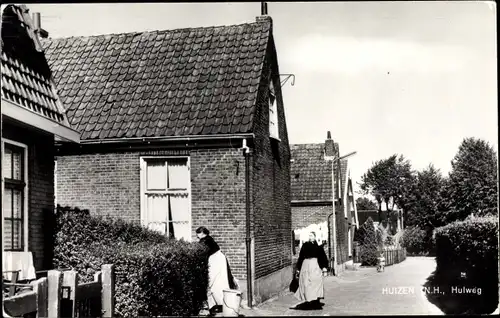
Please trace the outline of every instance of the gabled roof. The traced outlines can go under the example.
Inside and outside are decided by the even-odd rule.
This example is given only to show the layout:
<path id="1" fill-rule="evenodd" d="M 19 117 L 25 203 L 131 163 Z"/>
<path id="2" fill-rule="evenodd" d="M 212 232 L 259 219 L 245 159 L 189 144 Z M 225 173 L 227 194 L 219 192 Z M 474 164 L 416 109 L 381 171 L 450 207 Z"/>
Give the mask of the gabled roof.
<path id="1" fill-rule="evenodd" d="M 271 18 L 257 22 L 238 25 L 90 36 L 52 39 L 43 43 L 71 123 L 80 131 L 82 140 L 176 136 L 235 134 L 252 132 L 257 95 L 264 62 L 271 33 Z"/>
<path id="2" fill-rule="evenodd" d="M 325 143 L 319 144 L 298 144 L 290 145 L 291 151 L 291 159 L 293 160 L 291 164 L 291 192 L 292 201 L 332 201 L 332 162 L 324 160 Z M 344 191 L 347 180 L 347 160 L 341 160 L 341 165 L 342 191 Z M 338 149 L 338 144 L 335 142 L 335 148 Z M 334 168 L 337 174 L 337 164 Z"/>
<path id="3" fill-rule="evenodd" d="M 1 81 L 2 85 L 1 94 L 3 103 L 2 114 L 30 125 L 47 130 L 57 135 L 59 133 L 70 139 L 78 139 L 78 134 L 73 131 L 52 131 L 51 127 L 60 125 L 71 130 L 69 123 L 52 79 L 52 75 L 27 8 L 23 5 L 7 5 L 2 9 L 1 26 Z M 42 120 L 48 120 L 52 123 L 46 123 Z"/>

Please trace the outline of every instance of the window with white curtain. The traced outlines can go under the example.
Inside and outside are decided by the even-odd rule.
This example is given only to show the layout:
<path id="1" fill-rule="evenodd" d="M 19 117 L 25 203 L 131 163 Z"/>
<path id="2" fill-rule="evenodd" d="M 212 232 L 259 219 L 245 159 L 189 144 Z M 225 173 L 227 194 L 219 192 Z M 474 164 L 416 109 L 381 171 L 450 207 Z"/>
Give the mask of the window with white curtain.
<path id="1" fill-rule="evenodd" d="M 191 218 L 190 195 L 190 181 L 189 162 L 188 158 L 156 157 L 143 157 L 141 160 L 141 221 L 144 226 L 173 238 L 191 241 Z"/>

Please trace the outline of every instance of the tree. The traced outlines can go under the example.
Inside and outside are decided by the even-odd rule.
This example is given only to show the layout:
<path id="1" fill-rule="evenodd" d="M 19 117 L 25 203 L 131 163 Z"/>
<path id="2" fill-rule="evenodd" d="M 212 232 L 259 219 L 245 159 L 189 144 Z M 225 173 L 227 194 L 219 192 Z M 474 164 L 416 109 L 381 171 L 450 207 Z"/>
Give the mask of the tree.
<path id="1" fill-rule="evenodd" d="M 377 204 L 369 199 L 365 197 L 358 197 L 356 200 L 356 206 L 357 210 L 378 210 Z"/>
<path id="2" fill-rule="evenodd" d="M 405 222 L 407 226 L 417 226 L 422 229 L 429 228 L 434 228 L 445 224 L 440 211 L 441 199 L 445 182 L 445 180 L 440 171 L 431 164 L 421 172 L 418 172 L 407 203 L 407 218 Z"/>
<path id="3" fill-rule="evenodd" d="M 370 216 L 366 221 L 362 224 L 357 232 L 358 237 L 358 241 L 360 245 L 360 254 L 361 262 L 363 266 L 372 266 L 377 264 L 378 251 L 377 236 L 373 220 Z"/>
<path id="4" fill-rule="evenodd" d="M 473 138 L 465 138 L 462 142 L 456 155 L 452 161 L 452 169 L 449 175 L 449 181 L 444 192 L 446 201 L 443 206 L 449 209 L 447 216 L 447 222 L 464 219 L 469 215 L 473 213 L 478 216 L 489 214 L 499 215 L 497 206 L 498 198 L 498 186 L 497 181 L 498 165 L 497 154 L 493 148 L 484 140 Z"/>
<path id="5" fill-rule="evenodd" d="M 366 194 L 370 194 L 375 197 L 378 204 L 379 218 L 381 217 L 382 205 L 385 202 L 387 211 L 394 210 L 395 205 L 404 209 L 408 203 L 408 199 L 414 180 L 414 173 L 411 167 L 411 163 L 401 155 L 395 154 L 386 159 L 376 161 L 368 171 L 361 177 L 360 189 Z"/>

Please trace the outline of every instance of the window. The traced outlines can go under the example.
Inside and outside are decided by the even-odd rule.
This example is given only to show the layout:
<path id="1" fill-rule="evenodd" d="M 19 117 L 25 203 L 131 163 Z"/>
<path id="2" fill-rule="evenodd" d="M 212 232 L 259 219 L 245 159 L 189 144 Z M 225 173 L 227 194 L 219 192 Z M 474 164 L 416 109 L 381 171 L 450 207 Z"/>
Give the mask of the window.
<path id="1" fill-rule="evenodd" d="M 145 226 L 173 238 L 191 241 L 191 218 L 190 195 L 190 181 L 189 162 L 188 158 L 173 158 L 143 157 L 141 160 L 141 223 Z"/>
<path id="2" fill-rule="evenodd" d="M 3 183 L 3 203 L 2 207 L 4 251 L 23 251 L 27 250 L 27 192 L 27 169 L 26 165 L 27 147 L 25 145 L 10 141 L 5 141 L 2 143 L 3 149 L 2 167 Z"/>
<path id="3" fill-rule="evenodd" d="M 279 140 L 278 116 L 277 103 L 276 96 L 273 83 L 271 79 L 270 83 L 269 92 L 269 123 L 270 137 Z"/>

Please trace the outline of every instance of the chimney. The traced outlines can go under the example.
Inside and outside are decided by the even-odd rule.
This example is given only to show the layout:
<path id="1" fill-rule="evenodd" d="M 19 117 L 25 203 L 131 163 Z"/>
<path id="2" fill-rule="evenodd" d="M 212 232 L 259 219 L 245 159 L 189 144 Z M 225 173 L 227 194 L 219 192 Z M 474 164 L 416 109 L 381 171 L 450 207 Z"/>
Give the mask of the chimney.
<path id="1" fill-rule="evenodd" d="M 39 12 L 35 12 L 34 14 L 33 12 L 33 20 L 34 32 L 39 36 L 42 38 L 47 38 L 49 34 L 48 33 L 48 32 L 42 29 L 41 26 L 41 16 Z"/>
<path id="2" fill-rule="evenodd" d="M 329 130 L 327 133 L 327 138 L 325 142 L 325 160 L 333 160 L 335 156 L 335 147 L 333 139 L 331 137 L 331 133 Z"/>
<path id="3" fill-rule="evenodd" d="M 268 15 L 267 4 L 267 2 L 261 2 L 261 15 Z"/>

